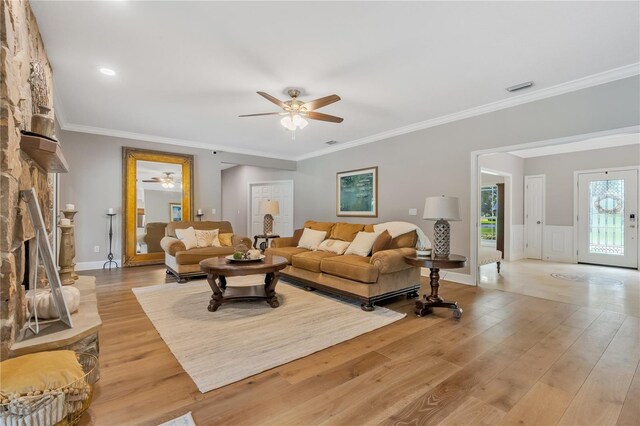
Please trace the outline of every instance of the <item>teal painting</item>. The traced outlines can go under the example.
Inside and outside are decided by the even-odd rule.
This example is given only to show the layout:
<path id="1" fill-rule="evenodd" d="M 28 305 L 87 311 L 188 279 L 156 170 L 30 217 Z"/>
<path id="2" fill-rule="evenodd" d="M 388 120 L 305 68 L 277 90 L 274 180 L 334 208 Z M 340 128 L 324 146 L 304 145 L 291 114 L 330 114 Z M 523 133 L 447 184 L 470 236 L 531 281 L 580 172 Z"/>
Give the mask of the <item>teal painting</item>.
<path id="1" fill-rule="evenodd" d="M 337 216 L 343 216 L 366 217 L 377 217 L 377 167 L 370 168 L 337 173 Z"/>

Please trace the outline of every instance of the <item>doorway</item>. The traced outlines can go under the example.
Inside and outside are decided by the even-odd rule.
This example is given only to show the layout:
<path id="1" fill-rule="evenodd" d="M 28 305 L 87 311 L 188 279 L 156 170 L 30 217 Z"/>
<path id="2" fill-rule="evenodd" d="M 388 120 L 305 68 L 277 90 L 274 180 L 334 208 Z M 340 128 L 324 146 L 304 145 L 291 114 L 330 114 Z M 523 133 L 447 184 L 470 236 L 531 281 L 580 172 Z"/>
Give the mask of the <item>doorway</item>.
<path id="1" fill-rule="evenodd" d="M 535 176 L 525 176 L 525 216 L 524 220 L 525 228 L 525 254 L 527 258 L 541 260 L 543 257 L 543 239 L 545 206 L 545 175 L 537 175 Z"/>
<path id="2" fill-rule="evenodd" d="M 510 253 L 511 197 L 510 193 L 511 177 L 509 173 L 482 168 L 480 179 L 479 209 L 480 217 L 479 235 L 480 247 L 487 247 L 491 249 L 498 250 L 503 253 L 503 258 L 510 258 Z"/>
<path id="3" fill-rule="evenodd" d="M 584 172 L 577 172 L 577 221 L 578 247 L 577 254 L 579 263 L 583 263 L 634 268 L 638 268 L 638 239 L 637 217 L 638 197 L 638 170 L 633 168 L 628 170 L 607 170 Z"/>
<path id="4" fill-rule="evenodd" d="M 249 237 L 264 234 L 264 215 L 261 211 L 262 204 L 266 201 L 278 201 L 279 205 L 279 214 L 274 214 L 273 233 L 282 236 L 289 236 L 293 235 L 293 219 L 294 199 L 293 180 L 288 180 L 284 181 L 254 182 L 249 182 L 249 212 L 248 221 Z"/>

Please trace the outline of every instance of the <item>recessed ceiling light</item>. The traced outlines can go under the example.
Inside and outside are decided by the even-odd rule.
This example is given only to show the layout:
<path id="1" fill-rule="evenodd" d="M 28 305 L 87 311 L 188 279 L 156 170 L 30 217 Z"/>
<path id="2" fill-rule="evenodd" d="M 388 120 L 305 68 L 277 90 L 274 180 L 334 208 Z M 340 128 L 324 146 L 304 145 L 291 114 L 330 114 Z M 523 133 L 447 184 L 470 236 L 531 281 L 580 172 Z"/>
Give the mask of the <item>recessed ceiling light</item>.
<path id="1" fill-rule="evenodd" d="M 103 74 L 107 75 L 108 76 L 115 76 L 116 74 L 117 73 L 113 70 L 108 68 L 100 68 L 99 71 Z"/>

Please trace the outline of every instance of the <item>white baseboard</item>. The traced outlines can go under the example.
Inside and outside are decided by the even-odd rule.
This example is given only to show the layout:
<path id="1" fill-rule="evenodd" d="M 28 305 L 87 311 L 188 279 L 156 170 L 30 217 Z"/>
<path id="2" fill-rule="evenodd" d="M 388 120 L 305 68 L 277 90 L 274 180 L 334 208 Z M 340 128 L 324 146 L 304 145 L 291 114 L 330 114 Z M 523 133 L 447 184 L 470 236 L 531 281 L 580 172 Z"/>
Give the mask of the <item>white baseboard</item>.
<path id="1" fill-rule="evenodd" d="M 440 279 L 454 282 L 458 283 L 473 286 L 477 286 L 473 278 L 470 274 L 464 274 L 455 272 L 440 270 Z M 426 277 L 430 277 L 430 269 L 426 268 L 421 268 L 421 275 Z"/>
<path id="2" fill-rule="evenodd" d="M 574 251 L 573 244 L 573 226 L 559 226 L 547 225 L 544 227 L 543 244 L 543 256 L 544 260 L 558 262 L 573 263 L 573 255 Z"/>
<path id="3" fill-rule="evenodd" d="M 76 263 L 75 268 L 76 271 L 82 271 L 91 270 L 102 269 L 103 265 L 105 264 L 106 260 L 102 260 L 100 261 L 80 262 Z M 120 262 L 118 260 L 118 266 L 120 266 Z"/>
<path id="4" fill-rule="evenodd" d="M 511 242 L 510 253 L 505 253 L 505 260 L 512 261 L 516 261 L 525 258 L 524 247 L 524 225 L 511 225 Z"/>

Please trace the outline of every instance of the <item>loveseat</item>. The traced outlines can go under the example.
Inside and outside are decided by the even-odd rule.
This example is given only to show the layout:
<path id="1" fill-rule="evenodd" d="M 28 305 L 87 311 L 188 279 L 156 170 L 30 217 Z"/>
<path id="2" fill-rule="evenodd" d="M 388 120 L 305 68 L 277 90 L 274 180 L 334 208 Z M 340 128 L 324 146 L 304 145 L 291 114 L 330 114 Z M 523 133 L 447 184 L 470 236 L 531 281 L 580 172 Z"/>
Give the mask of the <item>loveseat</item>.
<path id="1" fill-rule="evenodd" d="M 166 236 L 159 242 L 165 253 L 165 265 L 167 269 L 167 274 L 173 274 L 179 283 L 185 282 L 191 277 L 204 275 L 198 263 L 207 258 L 227 256 L 234 253 L 234 247 L 243 243 L 247 248 L 251 248 L 251 242 L 248 238 L 235 235 L 230 223 L 226 221 L 217 222 L 213 221 L 186 221 L 182 222 L 170 222 L 166 228 Z M 219 237 L 220 247 L 197 247 L 187 250 L 184 243 L 176 237 L 176 229 L 185 229 L 192 227 L 196 230 L 219 230 Z"/>
<path id="2" fill-rule="evenodd" d="M 326 239 L 331 239 L 352 242 L 359 232 L 374 232 L 373 225 L 307 221 L 302 229 L 295 231 L 294 236 L 274 239 L 264 254 L 281 256 L 287 259 L 289 265 L 280 272 L 282 276 L 309 289 L 317 289 L 362 301 L 362 310 L 369 311 L 374 309 L 374 303 L 387 298 L 404 294 L 410 297 L 417 297 L 420 286 L 420 268 L 407 264 L 404 260 L 405 255 L 415 255 L 417 235 L 415 231 L 393 237 L 383 249 L 367 256 L 352 254 L 338 254 L 329 252 L 299 248 L 298 244 L 304 228 L 326 232 Z"/>

